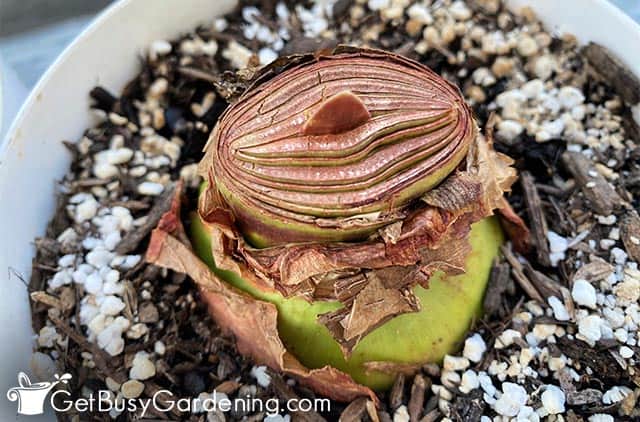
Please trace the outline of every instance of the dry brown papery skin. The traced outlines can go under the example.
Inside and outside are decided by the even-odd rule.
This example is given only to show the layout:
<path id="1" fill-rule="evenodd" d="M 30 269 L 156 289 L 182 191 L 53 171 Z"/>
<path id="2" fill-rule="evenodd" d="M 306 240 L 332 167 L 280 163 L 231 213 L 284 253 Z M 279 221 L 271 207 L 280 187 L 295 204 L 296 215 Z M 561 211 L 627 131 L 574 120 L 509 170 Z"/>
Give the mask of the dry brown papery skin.
<path id="1" fill-rule="evenodd" d="M 470 248 L 468 237 L 471 224 L 493 214 L 494 210 L 501 210 L 514 227 L 522 229 L 525 225 L 510 209 L 503 197 L 517 177 L 509 158 L 494 151 L 490 140 L 479 135 L 470 114 L 468 120 L 459 116 L 453 120 L 468 127 L 451 129 L 461 137 L 447 140 L 458 147 L 450 147 L 442 140 L 445 153 L 421 179 L 429 178 L 442 167 L 453 165 L 444 175 L 434 177 L 418 195 L 401 203 L 379 200 L 382 211 L 363 223 L 376 229 L 365 238 L 355 242 L 325 241 L 281 242 L 259 250 L 245 241 L 242 220 L 248 214 L 236 212 L 219 188 L 215 154 L 220 128 L 215 129 L 205 158 L 199 165 L 210 185 L 200 197 L 199 215 L 211 234 L 212 253 L 218 268 L 232 271 L 262 289 L 279 292 L 287 297 L 300 296 L 310 301 L 337 300 L 344 305 L 341 309 L 320 316 L 319 321 L 326 325 L 347 357 L 364 336 L 397 315 L 420 310 L 420 303 L 412 292 L 417 283 L 427 288 L 429 278 L 437 269 L 449 274 L 461 274 Z M 212 314 L 222 327 L 226 327 L 235 335 L 241 351 L 253 357 L 256 361 L 298 376 L 305 382 L 314 383 L 306 369 L 286 351 L 277 333 L 277 312 L 274 306 L 240 293 L 215 277 L 194 255 L 187 241 L 175 237 L 179 227 L 161 228 L 154 233 L 147 258 L 149 262 L 189 274 L 201 287 Z M 354 118 L 367 117 L 356 97 L 342 90 L 317 106 L 298 129 L 324 144 L 347 142 L 360 127 L 345 129 L 346 121 L 332 125 L 323 120 L 322 114 L 335 108 Z M 351 378 L 331 367 L 314 371 L 315 380 L 322 379 L 323 388 L 317 385 L 313 388 L 338 400 L 346 400 L 338 390 L 357 395 L 366 394 L 364 387 L 355 388 Z M 384 52 L 359 51 L 329 56 L 334 62 L 343 58 L 378 57 L 387 64 L 398 57 Z M 415 65 L 453 92 L 456 112 L 467 109 L 458 91 L 425 67 L 403 58 L 399 62 Z M 325 217 L 318 220 L 335 231 L 352 229 L 354 220 L 345 225 L 344 216 Z M 269 79 L 265 76 L 240 99 L 239 108 L 244 106 L 243 99 L 251 96 L 251 91 L 269 86 Z M 294 66 L 294 70 L 323 63 L 329 59 L 321 57 Z M 405 192 L 414 189 L 416 185 L 403 181 L 401 171 L 396 180 Z M 277 229 L 268 233 L 276 239 L 287 234 Z M 228 110 L 221 118 L 219 126 L 225 127 Z M 460 151 L 464 153 L 460 159 L 450 156 Z M 426 131 L 430 137 L 438 133 Z"/>
<path id="2" fill-rule="evenodd" d="M 181 273 L 189 274 L 199 286 L 202 296 L 208 304 L 210 312 L 220 326 L 235 337 L 238 349 L 243 355 L 250 356 L 259 364 L 263 364 L 296 377 L 303 383 L 323 395 L 338 401 L 349 402 L 360 396 L 368 396 L 377 404 L 379 400 L 372 390 L 356 383 L 346 374 L 329 366 L 317 369 L 310 370 L 303 366 L 292 354 L 287 351 L 279 337 L 277 326 L 277 309 L 273 304 L 258 300 L 249 295 L 234 288 L 217 277 L 193 252 L 180 219 L 180 212 L 182 189 L 180 185 L 176 190 L 171 210 L 164 215 L 152 235 L 145 259 L 150 263 Z"/>

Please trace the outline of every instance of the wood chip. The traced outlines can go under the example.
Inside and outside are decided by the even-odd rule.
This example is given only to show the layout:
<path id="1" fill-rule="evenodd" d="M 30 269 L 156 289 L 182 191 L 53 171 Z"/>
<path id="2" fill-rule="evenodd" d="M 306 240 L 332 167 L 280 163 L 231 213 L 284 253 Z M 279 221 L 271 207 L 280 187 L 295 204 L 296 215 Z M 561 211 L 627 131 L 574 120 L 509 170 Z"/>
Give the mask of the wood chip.
<path id="1" fill-rule="evenodd" d="M 393 422 L 392 418 L 391 417 L 388 412 L 384 411 L 378 411 L 377 413 L 378 421 L 374 421 L 377 422 Z"/>
<path id="2" fill-rule="evenodd" d="M 439 420 L 442 415 L 438 409 L 433 409 L 424 416 L 420 421 L 421 422 L 434 422 L 438 420 Z"/>
<path id="3" fill-rule="evenodd" d="M 389 404 L 391 409 L 394 410 L 398 408 L 404 401 L 404 393 L 405 379 L 405 375 L 399 374 L 396 378 L 391 390 L 389 394 Z"/>
<path id="4" fill-rule="evenodd" d="M 216 386 L 215 389 L 216 392 L 223 393 L 229 395 L 233 394 L 234 393 L 241 387 L 240 383 L 234 380 L 227 380 Z"/>
<path id="5" fill-rule="evenodd" d="M 572 277 L 572 281 L 575 282 L 576 280 L 583 279 L 591 282 L 604 280 L 615 270 L 614 266 L 610 264 L 601 258 L 596 256 L 591 256 L 591 262 L 579 268 Z"/>
<path id="6" fill-rule="evenodd" d="M 377 411 L 375 403 L 371 400 L 367 399 L 366 403 L 366 407 L 367 413 L 372 422 L 380 422 L 384 418 L 380 417 L 381 413 Z M 387 413 L 383 413 L 382 414 L 386 414 Z"/>
<path id="7" fill-rule="evenodd" d="M 431 380 L 419 374 L 414 377 L 413 384 L 411 388 L 411 393 L 408 405 L 408 413 L 412 422 L 417 422 L 422 415 L 424 407 L 425 397 L 425 392 L 431 385 Z"/>
<path id="8" fill-rule="evenodd" d="M 544 299 L 553 296 L 560 298 L 563 298 L 562 287 L 560 284 L 543 273 L 534 269 L 529 261 L 525 259 L 523 265 L 524 272 L 541 294 Z"/>
<path id="9" fill-rule="evenodd" d="M 153 323 L 158 322 L 159 318 L 159 314 L 157 309 L 155 305 L 149 301 L 145 303 L 141 304 L 138 310 L 139 321 L 143 323 Z"/>
<path id="10" fill-rule="evenodd" d="M 635 210 L 631 210 L 626 213 L 621 220 L 621 237 L 626 250 L 630 257 L 635 261 L 640 262 L 640 218 Z"/>
<path id="11" fill-rule="evenodd" d="M 453 420 L 468 421 L 479 421 L 484 412 L 485 402 L 483 399 L 483 394 L 482 390 L 476 389 L 471 391 L 469 395 L 460 395 L 456 397 L 450 408 Z"/>
<path id="12" fill-rule="evenodd" d="M 628 67 L 608 49 L 596 43 L 591 42 L 587 46 L 583 48 L 583 53 L 594 70 L 613 87 L 617 94 L 619 94 L 627 104 L 634 105 L 640 102 L 640 79 L 630 71 Z"/>
<path id="13" fill-rule="evenodd" d="M 537 301 L 542 304 L 546 304 L 541 294 L 525 274 L 523 265 L 522 265 L 509 246 L 502 246 L 501 251 L 511 266 L 511 272 L 515 279 L 528 296 L 532 299 Z"/>
<path id="14" fill-rule="evenodd" d="M 434 363 L 428 363 L 424 365 L 423 364 L 422 369 L 429 377 L 434 378 L 439 378 L 441 374 L 441 369 L 439 365 Z"/>
<path id="15" fill-rule="evenodd" d="M 51 295 L 50 295 L 43 291 L 35 291 L 30 294 L 31 299 L 35 302 L 41 303 L 54 308 L 62 309 L 62 302 L 57 298 Z"/>
<path id="16" fill-rule="evenodd" d="M 366 406 L 367 398 L 361 397 L 351 402 L 344 410 L 340 415 L 339 422 L 357 422 L 363 420 L 363 417 L 366 411 Z"/>
<path id="17" fill-rule="evenodd" d="M 550 252 L 547 237 L 548 227 L 541 200 L 533 176 L 526 171 L 521 174 L 520 179 L 524 194 L 524 199 L 536 249 L 537 257 L 539 263 L 547 267 L 551 265 L 549 256 Z"/>
<path id="18" fill-rule="evenodd" d="M 510 268 L 509 264 L 500 262 L 495 262 L 492 268 L 490 279 L 484 298 L 483 306 L 485 314 L 489 316 L 497 316 L 502 306 L 502 302 L 503 296 L 511 283 L 510 276 Z"/>
<path id="19" fill-rule="evenodd" d="M 569 172 L 573 175 L 585 196 L 589 201 L 590 207 L 599 214 L 606 216 L 610 215 L 613 211 L 621 207 L 624 202 L 623 200 L 609 183 L 595 168 L 590 160 L 582 153 L 567 151 L 562 155 L 562 159 Z"/>
<path id="20" fill-rule="evenodd" d="M 599 390 L 591 388 L 589 388 L 582 390 L 578 391 L 567 394 L 567 404 L 572 405 L 578 406 L 596 403 L 600 403 L 602 399 L 603 393 Z"/>
<path id="21" fill-rule="evenodd" d="M 602 380 L 607 380 L 617 385 L 621 379 L 625 378 L 623 370 L 621 370 L 614 358 L 606 351 L 588 347 L 586 343 L 575 339 L 569 339 L 566 337 L 561 337 L 556 340 L 558 346 L 566 356 L 582 364 L 591 368 L 596 375 Z"/>
<path id="22" fill-rule="evenodd" d="M 633 417 L 637 417 L 640 413 L 640 407 L 637 406 L 640 395 L 640 388 L 636 388 L 633 392 L 627 395 L 623 400 L 620 406 L 620 413 L 625 416 Z"/>

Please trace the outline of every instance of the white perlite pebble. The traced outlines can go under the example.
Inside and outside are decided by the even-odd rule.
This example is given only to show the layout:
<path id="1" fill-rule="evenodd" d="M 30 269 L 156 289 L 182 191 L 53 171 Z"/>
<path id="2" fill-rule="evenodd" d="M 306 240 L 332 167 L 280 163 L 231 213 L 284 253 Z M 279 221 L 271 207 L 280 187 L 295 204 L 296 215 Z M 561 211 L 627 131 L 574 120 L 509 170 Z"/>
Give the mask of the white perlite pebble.
<path id="1" fill-rule="evenodd" d="M 616 216 L 612 214 L 613 215 L 605 216 L 599 216 L 597 217 L 599 224 L 606 225 L 610 225 L 608 226 L 615 224 L 617 220 Z M 593 175 L 590 176 L 594 177 L 598 174 L 595 171 Z"/>
<path id="2" fill-rule="evenodd" d="M 627 253 L 623 250 L 617 247 L 616 247 L 611 250 L 611 255 L 614 259 L 617 264 L 624 265 L 628 257 Z"/>
<path id="3" fill-rule="evenodd" d="M 467 394 L 480 386 L 478 376 L 476 372 L 472 370 L 468 370 L 463 373 L 459 387 L 459 389 L 463 394 Z"/>
<path id="4" fill-rule="evenodd" d="M 526 391 L 522 386 L 508 382 L 502 383 L 502 389 L 503 393 L 493 406 L 495 411 L 502 416 L 514 417 L 518 414 L 523 406 L 525 406 L 528 400 L 528 395 Z"/>
<path id="5" fill-rule="evenodd" d="M 559 321 L 569 321 L 571 318 L 567 309 L 561 301 L 556 296 L 551 296 L 547 301 L 551 307 L 553 311 L 553 317 Z"/>
<path id="6" fill-rule="evenodd" d="M 401 405 L 396 411 L 394 414 L 393 418 L 393 422 L 409 422 L 410 420 L 410 416 L 409 416 L 407 407 L 405 405 Z"/>
<path id="7" fill-rule="evenodd" d="M 558 387 L 554 385 L 547 385 L 545 391 L 542 393 L 541 398 L 542 404 L 545 410 L 550 414 L 559 414 L 565 412 L 565 395 L 563 391 Z"/>
<path id="8" fill-rule="evenodd" d="M 119 171 L 116 166 L 108 163 L 96 163 L 93 168 L 94 175 L 100 179 L 110 179 L 118 175 Z"/>
<path id="9" fill-rule="evenodd" d="M 611 239 L 601 239 L 599 243 L 600 244 L 600 248 L 604 250 L 608 250 L 613 246 L 615 245 L 616 241 Z"/>
<path id="10" fill-rule="evenodd" d="M 89 220 L 95 216 L 98 210 L 99 205 L 93 196 L 89 196 L 89 197 L 78 205 L 77 204 L 75 215 L 75 220 L 79 223 Z"/>
<path id="11" fill-rule="evenodd" d="M 595 287 L 590 283 L 583 279 L 579 279 L 574 282 L 572 290 L 572 297 L 575 302 L 579 305 L 594 309 L 596 308 L 596 299 L 597 301 L 596 291 Z"/>
<path id="12" fill-rule="evenodd" d="M 559 103 L 566 109 L 570 109 L 583 103 L 585 98 L 581 90 L 571 86 L 567 86 L 560 89 L 558 96 Z"/>
<path id="13" fill-rule="evenodd" d="M 566 366 L 566 358 L 563 356 L 559 357 L 553 357 L 549 358 L 548 365 L 549 369 L 550 369 L 555 372 L 560 370 Z"/>
<path id="14" fill-rule="evenodd" d="M 96 295 L 102 291 L 103 281 L 98 272 L 94 271 L 89 275 L 86 278 L 84 285 L 86 292 L 90 294 Z"/>
<path id="15" fill-rule="evenodd" d="M 604 308 L 602 311 L 603 315 L 606 319 L 609 324 L 612 328 L 619 328 L 624 324 L 625 320 L 625 316 L 623 311 L 619 308 L 613 308 L 615 309 L 608 308 Z"/>
<path id="16" fill-rule="evenodd" d="M 54 275 L 48 282 L 48 286 L 52 289 L 56 289 L 64 285 L 69 285 L 72 281 L 72 275 L 68 269 L 65 269 L 54 274 Z"/>
<path id="17" fill-rule="evenodd" d="M 443 363 L 443 369 L 446 371 L 460 371 L 465 369 L 469 367 L 469 360 L 464 357 L 457 357 L 449 355 L 445 355 Z"/>
<path id="18" fill-rule="evenodd" d="M 448 388 L 453 389 L 461 382 L 461 378 L 460 374 L 454 371 L 445 370 L 442 371 L 440 380 L 443 385 Z"/>
<path id="19" fill-rule="evenodd" d="M 629 337 L 629 335 L 626 329 L 622 328 L 618 328 L 614 333 L 614 337 L 621 343 L 626 343 Z"/>
<path id="20" fill-rule="evenodd" d="M 443 386 L 438 384 L 432 384 L 431 389 L 434 395 L 435 395 L 439 398 L 441 398 L 446 400 L 450 400 L 454 399 L 452 393 Z"/>
<path id="21" fill-rule="evenodd" d="M 568 248 L 568 240 L 565 238 L 550 230 L 547 233 L 547 238 L 549 243 L 550 249 L 550 259 L 553 266 L 557 266 L 558 262 L 565 258 L 565 253 Z"/>
<path id="22" fill-rule="evenodd" d="M 492 379 L 488 376 L 486 372 L 481 371 L 478 376 L 479 383 L 482 389 L 486 394 L 486 395 L 490 397 L 494 397 L 497 391 L 495 387 L 492 382 Z"/>
<path id="23" fill-rule="evenodd" d="M 487 348 L 486 343 L 480 335 L 476 333 L 465 341 L 463 352 L 463 356 L 473 362 L 477 363 L 482 359 L 483 355 Z"/>
<path id="24" fill-rule="evenodd" d="M 390 0 L 369 0 L 367 4 L 370 10 L 375 11 L 376 11 L 389 8 L 390 4 Z"/>
<path id="25" fill-rule="evenodd" d="M 153 182 L 142 182 L 138 187 L 138 191 L 141 195 L 154 196 L 160 195 L 164 191 L 164 187 L 162 184 Z"/>
<path id="26" fill-rule="evenodd" d="M 613 416 L 606 414 L 593 414 L 588 418 L 588 422 L 614 422 L 614 420 Z"/>
<path id="27" fill-rule="evenodd" d="M 521 88 L 522 93 L 529 99 L 535 99 L 541 96 L 544 91 L 544 84 L 542 80 L 538 79 L 533 79 L 523 85 Z"/>
<path id="28" fill-rule="evenodd" d="M 210 56 L 215 56 L 218 50 L 218 45 L 216 41 L 215 40 L 211 40 L 201 45 L 201 50 L 203 54 Z"/>
<path id="29" fill-rule="evenodd" d="M 508 140 L 513 140 L 524 131 L 524 127 L 516 121 L 512 120 L 502 120 L 497 126 L 498 129 L 497 134 L 501 139 Z"/>
<path id="30" fill-rule="evenodd" d="M 154 376 L 156 372 L 156 369 L 154 364 L 149 358 L 147 353 L 143 352 L 137 352 L 133 360 L 129 375 L 130 378 L 136 380 L 146 380 Z"/>
<path id="31" fill-rule="evenodd" d="M 497 349 L 502 349 L 508 347 L 514 343 L 515 339 L 522 337 L 521 333 L 515 330 L 511 329 L 507 329 L 496 339 L 494 347 Z"/>
<path id="32" fill-rule="evenodd" d="M 104 238 L 104 245 L 106 249 L 111 251 L 115 249 L 120 242 L 121 240 L 121 236 L 119 232 L 115 231 L 110 233 Z"/>
<path id="33" fill-rule="evenodd" d="M 122 384 L 121 389 L 122 394 L 124 398 L 129 399 L 133 399 L 139 397 L 143 392 L 145 387 L 143 383 L 137 380 L 129 380 Z"/>
<path id="34" fill-rule="evenodd" d="M 156 341 L 154 344 L 154 351 L 157 355 L 162 356 L 166 353 L 166 348 L 165 344 L 161 341 Z"/>
<path id="35" fill-rule="evenodd" d="M 121 331 L 111 326 L 99 333 L 97 338 L 99 346 L 108 353 L 112 356 L 116 356 L 123 352 L 124 348 L 124 341 L 121 336 Z"/>
<path id="36" fill-rule="evenodd" d="M 554 318 L 559 321 L 567 321 L 571 318 L 564 304 L 555 296 L 548 297 L 548 302 L 552 309 L 553 310 Z"/>
<path id="37" fill-rule="evenodd" d="M 213 27 L 216 31 L 221 32 L 225 31 L 229 26 L 229 24 L 225 18 L 217 18 L 217 19 L 213 21 Z M 283 2 L 281 7 L 279 2 L 276 6 L 276 13 L 278 13 L 278 16 L 281 16 L 282 7 L 283 8 L 287 11 L 287 14 L 289 12 Z"/>
<path id="38" fill-rule="evenodd" d="M 126 148 L 119 148 L 117 149 L 104 151 L 105 155 L 104 159 L 105 159 L 107 163 L 114 165 L 122 164 L 126 163 L 130 161 L 134 154 L 133 150 Z"/>
<path id="39" fill-rule="evenodd" d="M 251 376 L 253 376 L 261 387 L 266 388 L 270 385 L 271 381 L 271 377 L 267 372 L 266 366 L 254 366 L 251 370 Z"/>
<path id="40" fill-rule="evenodd" d="M 623 358 L 627 359 L 631 358 L 634 354 L 634 351 L 630 348 L 626 346 L 622 346 L 619 351 L 620 354 Z"/>
<path id="41" fill-rule="evenodd" d="M 264 417 L 263 422 L 291 422 L 291 418 L 288 414 L 283 416 L 279 414 L 274 414 L 276 415 L 271 414 Z M 214 412 L 211 412 L 207 418 L 207 422 L 212 422 L 220 420 L 216 415 L 218 414 Z M 218 397 L 220 397 L 220 394 L 218 394 Z M 213 416 L 210 415 L 215 415 Z"/>
<path id="42" fill-rule="evenodd" d="M 459 21 L 464 21 L 470 19 L 472 15 L 471 11 L 466 5 L 463 1 L 456 1 L 449 6 L 449 11 L 454 18 Z"/>
<path id="43" fill-rule="evenodd" d="M 133 325 L 132 325 L 127 332 L 127 337 L 131 339 L 138 339 L 145 335 L 148 331 L 148 328 L 146 324 L 142 323 L 137 323 Z"/>
<path id="44" fill-rule="evenodd" d="M 231 62 L 231 65 L 237 69 L 243 69 L 247 67 L 250 60 L 253 54 L 248 48 L 234 40 L 229 43 L 227 48 L 223 50 L 222 55 L 223 57 Z"/>
<path id="45" fill-rule="evenodd" d="M 578 326 L 579 333 L 591 344 L 595 344 L 601 337 L 601 330 L 602 322 L 601 318 L 597 315 L 590 315 L 583 318 L 579 321 Z"/>
<path id="46" fill-rule="evenodd" d="M 72 227 L 66 229 L 58 236 L 56 240 L 62 244 L 65 245 L 71 244 L 77 241 L 78 237 L 77 233 Z"/>
<path id="47" fill-rule="evenodd" d="M 603 403 L 608 405 L 620 402 L 629 394 L 633 391 L 627 387 L 623 386 L 615 386 L 605 392 L 602 398 Z"/>
<path id="48" fill-rule="evenodd" d="M 46 348 L 50 348 L 54 346 L 54 344 L 58 341 L 60 337 L 56 330 L 54 326 L 43 326 L 39 332 L 37 341 L 39 346 Z"/>
<path id="49" fill-rule="evenodd" d="M 517 44 L 517 50 L 519 54 L 525 57 L 528 57 L 532 56 L 538 52 L 538 46 L 536 42 L 533 38 L 526 34 L 522 34 L 519 38 Z"/>
<path id="50" fill-rule="evenodd" d="M 516 418 L 516 421 L 520 421 L 537 422 L 539 421 L 539 416 L 534 409 L 530 406 L 523 406 L 518 414 Z"/>
<path id="51" fill-rule="evenodd" d="M 152 42 L 149 51 L 151 58 L 155 59 L 159 56 L 163 56 L 168 54 L 171 52 L 172 48 L 171 44 L 165 40 L 157 40 Z"/>
<path id="52" fill-rule="evenodd" d="M 119 314 L 125 307 L 125 303 L 119 298 L 112 295 L 105 296 L 100 306 L 100 312 L 105 315 L 114 316 Z"/>
<path id="53" fill-rule="evenodd" d="M 266 65 L 272 62 L 278 58 L 278 54 L 273 50 L 269 48 L 262 48 L 261 50 L 260 48 L 258 55 L 259 61 L 261 65 Z"/>
<path id="54" fill-rule="evenodd" d="M 548 55 L 544 55 L 537 58 L 534 65 L 534 72 L 537 77 L 546 80 L 551 76 L 556 67 L 556 62 L 553 56 Z"/>
<path id="55" fill-rule="evenodd" d="M 97 248 L 89 252 L 86 256 L 86 262 L 99 269 L 105 267 L 110 263 L 114 256 L 114 254 L 102 248 Z"/>
<path id="56" fill-rule="evenodd" d="M 157 79 L 153 82 L 149 88 L 148 92 L 151 97 L 155 98 L 159 98 L 167 92 L 169 85 L 168 80 L 162 77 Z M 123 164 L 118 162 L 119 158 L 117 154 L 113 154 L 113 151 L 108 151 L 112 153 L 106 156 L 106 158 L 111 164 Z M 123 162 L 129 161 L 128 159 Z M 121 158 L 124 159 L 124 157 Z"/>
<path id="57" fill-rule="evenodd" d="M 433 24 L 433 18 L 429 10 L 425 5 L 418 2 L 413 4 L 412 6 L 407 9 L 407 14 L 409 18 L 423 24 L 428 25 Z"/>
<path id="58" fill-rule="evenodd" d="M 560 118 L 552 121 L 544 121 L 540 126 L 542 130 L 546 133 L 552 138 L 556 138 L 560 136 L 563 132 L 565 128 L 565 122 Z"/>

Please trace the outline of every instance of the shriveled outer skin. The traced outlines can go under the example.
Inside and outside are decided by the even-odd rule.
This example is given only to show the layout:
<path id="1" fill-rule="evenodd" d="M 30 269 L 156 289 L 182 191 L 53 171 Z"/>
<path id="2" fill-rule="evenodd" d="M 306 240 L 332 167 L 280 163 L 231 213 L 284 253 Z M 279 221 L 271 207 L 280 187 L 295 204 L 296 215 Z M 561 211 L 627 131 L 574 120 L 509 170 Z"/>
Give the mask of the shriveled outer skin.
<path id="1" fill-rule="evenodd" d="M 458 89 L 420 63 L 389 53 L 371 50 L 323 56 L 308 63 L 301 64 L 251 88 L 222 115 L 210 138 L 200 170 L 212 189 L 217 189 L 234 214 L 239 228 L 247 239 L 256 246 L 262 247 L 294 242 L 362 240 L 379 228 L 403 217 L 403 211 L 407 204 L 441 182 L 462 161 L 477 130 L 470 111 Z M 349 129 L 347 121 L 326 121 L 332 112 L 352 114 L 359 126 Z"/>
<path id="2" fill-rule="evenodd" d="M 414 291 L 423 308 L 418 312 L 400 315 L 368 334 L 357 346 L 348 360 L 344 356 L 338 344 L 327 329 L 317 321 L 317 315 L 340 308 L 340 303 L 318 301 L 312 304 L 300 298 L 286 298 L 275 292 L 268 292 L 230 272 L 217 270 L 213 264 L 209 234 L 195 213 L 192 217 L 191 236 L 194 248 L 200 257 L 226 281 L 258 298 L 276 304 L 278 311 L 278 327 L 280 335 L 288 349 L 305 365 L 311 368 L 318 368 L 329 365 L 348 373 L 358 382 L 378 390 L 388 389 L 395 378 L 394 368 L 390 367 L 391 373 L 366 370 L 365 362 L 381 362 L 397 364 L 421 365 L 426 362 L 437 362 L 460 346 L 473 320 L 480 315 L 483 294 L 487 284 L 492 263 L 503 240 L 502 232 L 495 217 L 486 218 L 473 225 L 470 236 L 472 252 L 466 260 L 467 273 L 456 276 L 445 276 L 438 271 L 429 281 L 429 288 L 414 287 Z M 406 369 L 406 365 L 401 365 L 395 369 Z"/>

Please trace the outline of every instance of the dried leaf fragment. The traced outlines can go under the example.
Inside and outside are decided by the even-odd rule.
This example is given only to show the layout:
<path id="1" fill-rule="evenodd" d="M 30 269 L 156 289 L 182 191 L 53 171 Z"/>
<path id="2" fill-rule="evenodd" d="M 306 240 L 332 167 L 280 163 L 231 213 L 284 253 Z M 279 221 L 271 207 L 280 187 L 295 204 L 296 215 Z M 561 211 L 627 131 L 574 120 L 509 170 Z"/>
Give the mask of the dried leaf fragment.
<path id="1" fill-rule="evenodd" d="M 179 217 L 179 206 L 175 206 L 162 217 L 160 226 L 153 231 L 146 258 L 147 262 L 182 273 L 188 274 L 198 285 L 212 315 L 221 327 L 234 335 L 240 352 L 253 358 L 256 362 L 284 372 L 293 376 L 319 393 L 338 401 L 350 401 L 362 396 L 367 396 L 377 403 L 378 399 L 370 389 L 354 382 L 348 375 L 329 366 L 318 369 L 310 370 L 302 365 L 292 354 L 288 352 L 279 337 L 277 325 L 277 310 L 275 305 L 256 299 L 232 287 L 218 278 L 192 251 L 189 244 L 184 242 L 184 232 Z M 173 203 L 180 203 L 178 199 Z"/>

